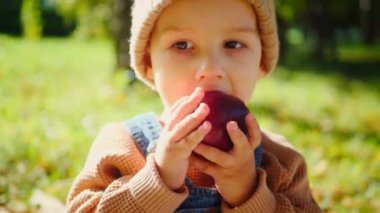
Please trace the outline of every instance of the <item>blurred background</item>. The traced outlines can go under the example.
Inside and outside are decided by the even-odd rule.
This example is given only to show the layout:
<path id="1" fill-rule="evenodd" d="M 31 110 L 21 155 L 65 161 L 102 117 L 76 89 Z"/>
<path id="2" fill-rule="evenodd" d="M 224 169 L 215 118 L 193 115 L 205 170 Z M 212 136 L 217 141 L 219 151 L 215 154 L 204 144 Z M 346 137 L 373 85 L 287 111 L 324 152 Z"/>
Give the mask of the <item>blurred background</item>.
<path id="1" fill-rule="evenodd" d="M 128 41 L 130 20 L 129 11 L 131 0 L 0 0 L 0 212 L 62 212 L 69 187 L 83 165 L 92 142 L 102 127 L 109 122 L 125 120 L 141 112 L 152 111 L 159 113 L 162 107 L 156 94 L 134 79 L 133 73 L 129 71 Z M 281 44 L 281 59 L 276 71 L 259 84 L 249 106 L 263 128 L 282 134 L 304 155 L 308 164 L 308 173 L 315 198 L 325 212 L 380 212 L 380 16 L 380 0 L 276 0 Z"/>

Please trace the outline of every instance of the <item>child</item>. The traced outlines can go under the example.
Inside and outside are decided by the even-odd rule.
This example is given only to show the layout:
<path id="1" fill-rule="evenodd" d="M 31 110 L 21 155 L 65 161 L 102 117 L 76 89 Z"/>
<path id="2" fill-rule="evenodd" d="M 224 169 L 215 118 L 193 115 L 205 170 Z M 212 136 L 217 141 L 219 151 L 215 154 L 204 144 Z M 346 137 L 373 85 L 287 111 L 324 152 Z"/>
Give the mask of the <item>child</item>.
<path id="1" fill-rule="evenodd" d="M 164 106 L 164 111 L 158 119 L 153 113 L 143 114 L 123 123 L 110 124 L 104 128 L 93 144 L 84 168 L 75 180 L 68 196 L 67 207 L 68 212 L 258 212 L 322 212 L 314 200 L 308 183 L 304 158 L 298 153 L 280 136 L 261 130 L 251 113 L 246 116 L 248 131 L 246 136 L 232 120 L 225 127 L 234 145 L 231 151 L 225 152 L 213 147 L 200 143 L 213 126 L 205 119 L 210 109 L 206 104 L 200 103 L 205 91 L 217 90 L 238 97 L 247 104 L 253 92 L 256 83 L 274 69 L 278 56 L 278 41 L 273 0 L 135 0 L 132 10 L 131 49 L 132 66 L 141 80 L 158 92 Z M 261 160 L 256 153 L 261 147 L 264 151 Z"/>

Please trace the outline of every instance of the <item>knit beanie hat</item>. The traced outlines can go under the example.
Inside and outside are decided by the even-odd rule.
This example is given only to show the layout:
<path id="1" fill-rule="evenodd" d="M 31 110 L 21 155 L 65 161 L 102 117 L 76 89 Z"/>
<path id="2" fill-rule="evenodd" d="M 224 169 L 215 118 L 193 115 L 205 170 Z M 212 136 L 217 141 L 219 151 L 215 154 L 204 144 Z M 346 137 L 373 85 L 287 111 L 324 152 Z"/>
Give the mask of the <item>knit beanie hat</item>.
<path id="1" fill-rule="evenodd" d="M 131 27 L 130 48 L 131 66 L 135 71 L 138 78 L 149 86 L 153 88 L 155 83 L 146 78 L 146 70 L 147 66 L 145 58 L 146 56 L 147 46 L 149 42 L 152 31 L 159 16 L 162 11 L 165 8 L 175 0 L 134 0 L 134 4 L 132 7 L 132 22 Z M 274 69 L 277 63 L 279 55 L 279 44 L 276 21 L 274 0 L 247 0 L 253 7 L 256 14 L 262 47 L 262 57 L 261 62 L 268 74 Z"/>

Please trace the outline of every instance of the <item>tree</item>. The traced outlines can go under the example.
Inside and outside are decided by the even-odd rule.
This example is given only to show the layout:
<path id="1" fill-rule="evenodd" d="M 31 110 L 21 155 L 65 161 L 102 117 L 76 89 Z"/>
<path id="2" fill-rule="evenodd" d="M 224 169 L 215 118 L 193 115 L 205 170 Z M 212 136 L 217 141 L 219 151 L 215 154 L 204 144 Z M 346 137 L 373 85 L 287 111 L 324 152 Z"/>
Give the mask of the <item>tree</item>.
<path id="1" fill-rule="evenodd" d="M 23 0 L 22 3 L 21 15 L 22 17 L 21 19 L 22 23 L 23 33 L 25 37 L 33 39 L 39 39 L 42 35 L 41 13 L 40 10 L 40 0 Z"/>
<path id="2" fill-rule="evenodd" d="M 76 23 L 76 27 L 73 33 L 75 37 L 83 38 L 104 37 L 109 36 L 109 24 L 111 17 L 112 12 L 111 9 L 112 0 L 82 0 L 78 1 L 66 0 L 55 0 L 55 4 L 59 11 L 66 20 L 72 20 L 74 19 Z"/>
<path id="3" fill-rule="evenodd" d="M 334 33 L 334 26 L 335 28 L 334 20 L 331 13 L 328 11 L 330 1 L 314 0 L 308 0 L 308 6 L 309 18 L 311 25 L 311 30 L 316 36 L 316 43 L 314 51 L 314 56 L 318 59 L 330 59 L 334 62 L 337 58 L 336 43 Z"/>
<path id="4" fill-rule="evenodd" d="M 131 16 L 130 17 L 132 3 L 134 3 L 130 0 L 114 0 L 113 5 L 113 16 L 111 24 L 111 29 L 114 40 L 115 51 L 116 55 L 116 61 L 117 61 L 115 70 L 122 69 L 128 69 L 130 65 L 129 48 L 129 42 L 128 40 L 130 36 Z"/>
<path id="5" fill-rule="evenodd" d="M 359 5 L 361 16 L 361 25 L 363 37 L 366 44 L 373 44 L 375 41 L 376 36 L 375 25 L 375 13 L 374 6 L 375 2 L 372 0 L 359 0 Z"/>

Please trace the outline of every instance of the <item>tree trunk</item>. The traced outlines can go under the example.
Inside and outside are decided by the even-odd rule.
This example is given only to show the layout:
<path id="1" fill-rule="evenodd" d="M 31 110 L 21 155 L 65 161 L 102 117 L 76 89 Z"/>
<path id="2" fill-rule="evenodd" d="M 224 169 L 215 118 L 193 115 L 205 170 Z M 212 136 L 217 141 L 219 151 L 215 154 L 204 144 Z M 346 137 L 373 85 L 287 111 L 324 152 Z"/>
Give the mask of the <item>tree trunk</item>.
<path id="1" fill-rule="evenodd" d="M 376 36 L 375 25 L 375 14 L 374 9 L 373 0 L 359 0 L 359 4 L 361 13 L 361 22 L 362 32 L 364 40 L 365 43 L 369 45 L 374 43 L 375 41 Z"/>
<path id="2" fill-rule="evenodd" d="M 42 34 L 42 25 L 40 7 L 40 0 L 23 0 L 22 3 L 21 14 L 21 18 L 23 31 L 23 35 L 27 38 L 33 39 L 37 39 L 41 38 Z"/>
<path id="3" fill-rule="evenodd" d="M 131 24 L 131 7 L 134 1 L 130 0 L 114 0 L 113 5 L 113 16 L 111 25 L 111 29 L 114 39 L 114 45 L 116 57 L 116 63 L 115 70 L 125 69 L 129 69 L 130 66 L 129 47 L 130 28 Z"/>

